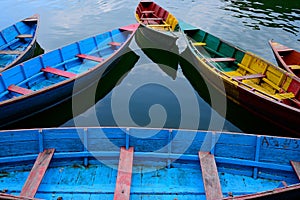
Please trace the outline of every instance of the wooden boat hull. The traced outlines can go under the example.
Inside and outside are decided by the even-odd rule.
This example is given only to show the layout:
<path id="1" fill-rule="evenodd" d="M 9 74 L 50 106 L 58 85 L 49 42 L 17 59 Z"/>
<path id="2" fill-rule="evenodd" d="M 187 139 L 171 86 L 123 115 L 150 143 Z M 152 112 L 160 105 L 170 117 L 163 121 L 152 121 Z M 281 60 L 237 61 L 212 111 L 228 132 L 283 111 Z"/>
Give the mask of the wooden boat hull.
<path id="1" fill-rule="evenodd" d="M 0 105 L 1 109 L 0 114 L 0 119 L 1 121 L 0 126 L 3 127 L 29 117 L 53 107 L 79 95 L 84 91 L 95 86 L 99 81 L 111 68 L 115 66 L 120 59 L 128 50 L 127 48 L 134 35 L 135 30 L 129 31 L 124 31 L 124 37 L 126 37 L 121 47 L 110 55 L 109 58 L 99 64 L 93 65 L 86 71 L 71 78 L 61 80 L 60 76 L 56 77 L 60 82 L 48 86 L 44 86 L 42 81 L 42 88 L 32 91 L 28 94 L 21 95 L 1 102 Z M 23 81 L 18 80 L 14 83 L 4 78 L 9 76 L 12 73 L 19 73 L 18 68 L 22 68 L 26 66 L 31 66 L 32 63 L 41 65 L 41 60 L 41 58 L 48 59 L 50 63 L 52 59 L 56 59 L 57 52 L 62 50 L 55 50 L 40 57 L 32 59 L 8 70 L 2 73 L 2 77 L 1 77 L 7 88 L 3 93 L 5 94 L 9 87 L 8 83 L 15 85 Z M 39 81 L 40 77 L 44 77 L 47 73 L 43 73 L 33 80 Z M 39 66 L 32 70 L 34 70 L 40 73 L 41 66 Z M 86 101 L 94 101 L 94 97 L 87 97 Z M 99 38 L 109 35 L 106 33 L 102 36 L 98 36 Z M 73 44 L 65 47 L 66 49 L 75 45 Z M 79 64 L 79 71 L 83 68 Z M 36 89 L 36 84 L 31 87 Z M 88 39 L 82 41 L 90 41 L 90 37 Z M 72 111 L 76 113 L 76 109 Z M 84 45 L 80 48 L 83 49 Z M 85 42 L 81 43 L 85 45 Z M 72 58 L 72 55 L 68 55 Z"/>
<path id="2" fill-rule="evenodd" d="M 297 51 L 293 49 L 287 47 L 271 40 L 270 39 L 269 43 L 271 47 L 276 60 L 279 66 L 298 77 L 300 80 L 300 52 Z"/>
<path id="3" fill-rule="evenodd" d="M 300 114 L 299 108 L 288 105 L 276 99 L 270 95 L 266 95 L 260 91 L 256 91 L 261 88 L 252 88 L 252 83 L 235 80 L 235 77 L 229 75 L 228 71 L 223 72 L 216 67 L 210 64 L 206 60 L 207 58 L 201 54 L 196 53 L 195 49 L 189 40 L 187 49 L 182 53 L 182 58 L 194 66 L 207 85 L 214 89 L 214 91 L 220 94 L 236 105 L 243 107 L 246 111 L 251 113 L 258 118 L 265 121 L 268 125 L 270 124 L 278 129 L 277 134 L 299 136 L 300 130 L 299 124 Z M 256 60 L 251 62 L 260 64 L 252 64 L 259 66 L 271 66 L 271 64 L 256 56 L 251 53 L 241 50 L 225 42 L 218 39 L 223 46 L 230 47 L 228 51 L 231 52 L 235 52 L 236 59 L 240 59 L 243 62 L 247 62 L 245 58 Z M 294 85 L 296 98 L 299 98 L 299 86 L 298 81 L 287 75 L 286 76 L 290 77 L 289 83 Z M 197 33 L 200 29 L 190 27 L 192 30 L 185 29 Z M 217 38 L 207 33 L 206 39 L 212 37 Z M 284 74 L 281 76 L 285 76 L 285 72 L 278 69 L 279 73 Z M 265 134 L 267 133 L 262 128 L 261 132 Z M 276 67 L 272 67 L 272 70 L 277 70 Z M 251 121 L 248 121 L 247 123 L 251 124 Z M 201 30 L 203 35 L 204 31 Z M 229 109 L 227 112 L 231 112 Z M 271 132 L 266 134 L 272 134 Z"/>
<path id="4" fill-rule="evenodd" d="M 37 44 L 36 43 L 37 34 L 39 25 L 39 15 L 34 15 L 21 21 L 1 31 L 2 38 L 0 42 L 0 72 L 5 70 L 30 58 L 34 56 L 35 49 Z M 18 53 L 12 53 L 16 51 Z"/>
<path id="5" fill-rule="evenodd" d="M 158 47 L 164 50 L 169 51 L 176 50 L 176 41 L 178 38 L 178 21 L 173 15 L 163 8 L 157 4 L 152 1 L 141 1 L 137 6 L 135 15 L 136 19 L 141 25 L 139 29 L 139 33 L 148 41 L 140 44 L 144 44 L 141 48 L 156 48 Z M 152 19 L 150 20 L 143 20 L 145 19 Z"/>
<path id="6" fill-rule="evenodd" d="M 299 139 L 220 132 L 212 132 L 185 130 L 151 129 L 133 128 L 115 128 L 87 127 L 85 128 L 59 128 L 1 131 L 0 146 L 0 188 L 6 188 L 0 196 L 21 196 L 30 198 L 51 199 L 70 199 L 74 198 L 117 199 L 151 199 L 155 198 L 166 199 L 217 199 L 237 197 L 241 195 L 253 195 L 272 190 L 281 195 L 280 190 L 287 191 L 291 188 L 299 188 L 298 168 L 292 168 L 300 162 L 300 143 Z M 212 169 L 208 176 L 206 169 Z M 212 165 L 214 169 L 205 167 Z M 31 190 L 26 186 L 30 184 Z M 120 186 L 123 190 L 119 191 Z"/>

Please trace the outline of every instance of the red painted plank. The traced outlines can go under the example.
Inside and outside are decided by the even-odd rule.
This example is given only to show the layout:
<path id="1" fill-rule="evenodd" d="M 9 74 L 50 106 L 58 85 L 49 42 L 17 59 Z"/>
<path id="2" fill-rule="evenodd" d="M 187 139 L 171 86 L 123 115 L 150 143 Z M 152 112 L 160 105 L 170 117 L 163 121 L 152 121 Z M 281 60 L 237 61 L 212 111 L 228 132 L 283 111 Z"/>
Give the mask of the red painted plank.
<path id="1" fill-rule="evenodd" d="M 137 30 L 140 25 L 139 23 L 137 24 L 133 24 L 121 27 L 119 29 L 123 31 L 129 31 L 133 32 Z"/>
<path id="2" fill-rule="evenodd" d="M 292 161 L 291 160 L 291 164 L 293 168 L 296 173 L 299 180 L 300 180 L 300 162 Z"/>
<path id="3" fill-rule="evenodd" d="M 114 200 L 129 200 L 130 196 L 131 179 L 132 175 L 133 157 L 133 151 L 134 151 L 133 147 L 131 147 L 127 150 L 123 147 L 122 146 L 120 153 L 118 172 L 114 196 Z"/>
<path id="4" fill-rule="evenodd" d="M 21 39 L 29 38 L 33 38 L 33 35 L 29 34 L 22 34 L 15 37 Z"/>
<path id="5" fill-rule="evenodd" d="M 42 68 L 41 71 L 54 74 L 68 78 L 72 78 L 76 76 L 76 74 L 74 73 L 62 70 L 50 67 L 45 67 L 47 68 Z"/>
<path id="6" fill-rule="evenodd" d="M 266 77 L 266 75 L 262 74 L 252 74 L 243 76 L 238 76 L 232 77 L 235 79 L 240 81 L 243 80 L 251 79 L 260 78 Z"/>
<path id="7" fill-rule="evenodd" d="M 47 169 L 54 153 L 55 149 L 47 149 L 40 153 L 39 154 L 29 175 L 24 185 L 20 194 L 20 196 L 32 198 L 34 197 L 42 180 Z"/>
<path id="8" fill-rule="evenodd" d="M 121 46 L 121 43 L 117 42 L 110 42 L 109 45 L 114 46 Z"/>
<path id="9" fill-rule="evenodd" d="M 10 85 L 8 88 L 9 91 L 17 93 L 24 95 L 26 95 L 32 93 L 33 91 L 29 89 L 17 86 L 18 85 Z"/>
<path id="10" fill-rule="evenodd" d="M 203 181 L 206 195 L 206 199 L 209 200 L 222 199 L 223 197 L 219 178 L 217 168 L 215 161 L 214 156 L 208 152 L 201 152 L 200 150 L 199 155 L 200 162 L 201 168 Z"/>
<path id="11" fill-rule="evenodd" d="M 104 59 L 100 57 L 93 56 L 84 54 L 77 54 L 76 56 L 83 59 L 86 59 L 98 62 L 102 62 Z"/>
<path id="12" fill-rule="evenodd" d="M 207 59 L 208 61 L 219 62 L 231 62 L 237 60 L 235 58 L 231 58 L 227 57 L 229 58 L 211 58 Z"/>

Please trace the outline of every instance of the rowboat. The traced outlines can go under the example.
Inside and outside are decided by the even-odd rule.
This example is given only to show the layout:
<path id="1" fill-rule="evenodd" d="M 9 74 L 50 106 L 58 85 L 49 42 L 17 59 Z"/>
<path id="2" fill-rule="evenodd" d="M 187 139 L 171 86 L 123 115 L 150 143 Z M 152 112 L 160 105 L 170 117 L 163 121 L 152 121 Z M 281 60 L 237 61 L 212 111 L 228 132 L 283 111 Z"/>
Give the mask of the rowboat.
<path id="1" fill-rule="evenodd" d="M 300 130 L 299 122 L 300 116 L 300 81 L 289 73 L 254 54 L 246 51 L 200 29 L 184 22 L 180 22 L 180 26 L 182 30 L 186 35 L 188 46 L 182 54 L 182 58 L 190 63 L 204 79 L 206 84 L 225 97 L 231 102 L 243 108 L 249 113 L 253 114 L 257 118 L 275 127 L 281 135 L 295 135 L 299 136 Z M 245 123 L 251 124 L 251 120 Z"/>
<path id="2" fill-rule="evenodd" d="M 278 43 L 271 40 L 270 39 L 269 43 L 271 47 L 278 64 L 281 67 L 293 74 L 299 78 L 300 78 L 300 52 L 290 48 Z"/>
<path id="3" fill-rule="evenodd" d="M 54 50 L 35 58 L 29 60 L 4 71 L 0 75 L 0 127 L 7 125 L 31 116 L 55 106 L 76 96 L 94 85 L 120 60 L 121 56 L 125 54 L 139 24 L 133 24 L 110 31 L 79 41 L 58 49 Z M 90 98 L 85 98 L 86 103 Z"/>
<path id="4" fill-rule="evenodd" d="M 169 12 L 154 2 L 150 0 L 143 0 L 139 2 L 139 3 L 136 9 L 135 15 L 136 19 L 141 25 L 138 31 L 144 38 L 143 44 L 145 46 L 141 48 L 162 48 L 165 50 L 173 51 L 174 46 L 176 49 L 176 41 L 178 38 L 179 29 L 178 24 L 178 20 Z M 159 44 L 159 47 L 156 45 Z"/>
<path id="5" fill-rule="evenodd" d="M 262 196 L 277 199 L 283 194 L 286 200 L 295 197 L 299 197 L 300 159 L 300 139 L 253 135 L 240 133 L 198 131 L 188 130 L 153 129 L 121 127 L 110 128 L 106 127 L 75 127 L 63 128 L 31 129 L 0 131 L 0 185 L 1 191 L 0 198 L 21 199 L 116 199 L 124 200 L 131 199 L 206 199 L 210 200 L 221 199 L 255 199 Z"/>
<path id="6" fill-rule="evenodd" d="M 39 16 L 37 14 L 22 20 L 19 22 L 4 29 L 0 33 L 1 37 L 0 38 L 0 72 L 5 70 L 13 66 L 30 58 L 34 55 L 34 52 L 36 45 L 37 32 L 39 20 Z"/>

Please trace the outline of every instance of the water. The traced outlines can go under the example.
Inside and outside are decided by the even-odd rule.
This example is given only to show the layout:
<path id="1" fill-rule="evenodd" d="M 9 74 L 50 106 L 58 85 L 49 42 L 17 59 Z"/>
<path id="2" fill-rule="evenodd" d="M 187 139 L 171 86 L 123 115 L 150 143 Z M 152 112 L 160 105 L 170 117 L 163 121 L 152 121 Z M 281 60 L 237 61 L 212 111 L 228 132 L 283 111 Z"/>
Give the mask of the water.
<path id="1" fill-rule="evenodd" d="M 76 117 L 68 111 L 72 107 L 70 103 L 61 106 L 55 110 L 44 114 L 26 123 L 16 125 L 12 128 L 27 127 L 73 126 L 137 126 L 200 129 L 227 130 L 232 131 L 243 131 L 244 127 L 235 125 L 224 119 L 212 110 L 208 104 L 201 98 L 191 85 L 189 81 L 183 74 L 180 67 L 176 72 L 169 69 L 165 70 L 160 66 L 152 62 L 133 42 L 131 46 L 138 58 L 132 61 L 132 66 L 128 65 L 121 74 L 117 69 L 114 73 L 120 73 L 117 78 L 113 73 L 104 85 L 105 91 L 98 95 L 97 102 L 91 107 L 82 106 L 82 114 Z M 171 12 L 177 17 L 203 29 L 236 45 L 253 52 L 275 63 L 271 50 L 268 44 L 268 39 L 273 39 L 295 49 L 299 49 L 300 39 L 300 4 L 293 0 L 280 1 L 276 0 L 262 0 L 258 1 L 248 0 L 213 0 L 207 1 L 193 0 L 167 1 L 157 0 L 156 2 Z M 46 52 L 87 37 L 128 24 L 135 23 L 134 12 L 138 1 L 122 0 L 67 0 L 63 1 L 55 0 L 50 1 L 42 0 L 18 0 L 14 1 L 2 0 L 0 4 L 1 8 L 0 29 L 8 26 L 19 20 L 36 13 L 40 14 L 41 19 L 38 42 Z M 112 78 L 118 79 L 112 82 Z M 123 62 L 123 66 L 128 64 Z"/>

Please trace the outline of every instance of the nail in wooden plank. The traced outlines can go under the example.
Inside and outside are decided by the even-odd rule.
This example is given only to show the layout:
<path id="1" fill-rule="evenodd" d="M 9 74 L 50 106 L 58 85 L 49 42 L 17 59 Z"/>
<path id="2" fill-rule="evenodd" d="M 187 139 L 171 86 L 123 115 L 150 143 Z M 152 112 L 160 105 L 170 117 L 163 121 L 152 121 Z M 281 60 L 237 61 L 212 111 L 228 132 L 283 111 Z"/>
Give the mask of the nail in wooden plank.
<path id="1" fill-rule="evenodd" d="M 42 180 L 47 169 L 53 156 L 55 149 L 47 149 L 40 153 L 39 154 L 29 175 L 24 185 L 20 194 L 20 196 L 32 198 L 34 197 Z"/>
<path id="2" fill-rule="evenodd" d="M 72 78 L 76 76 L 76 74 L 71 72 L 66 71 L 55 68 L 49 67 L 47 66 L 46 68 L 42 68 L 41 71 L 45 72 L 50 73 L 61 76 L 68 78 Z"/>
<path id="3" fill-rule="evenodd" d="M 93 56 L 84 54 L 77 54 L 76 56 L 83 59 L 86 59 L 98 62 L 102 62 L 104 59 L 100 57 Z"/>
<path id="4" fill-rule="evenodd" d="M 223 197 L 219 178 L 217 168 L 215 161 L 214 155 L 213 155 L 208 152 L 201 152 L 200 150 L 199 155 L 200 163 L 201 167 L 203 182 L 206 195 L 206 199 L 209 200 L 222 199 Z"/>
<path id="5" fill-rule="evenodd" d="M 114 196 L 114 200 L 129 200 L 130 196 L 130 191 L 132 174 L 133 158 L 133 151 L 134 151 L 133 147 L 130 147 L 127 151 L 125 147 L 122 147 L 120 153 L 118 172 Z"/>
<path id="6" fill-rule="evenodd" d="M 300 162 L 292 161 L 290 161 L 293 168 L 296 173 L 299 180 L 300 180 Z"/>

